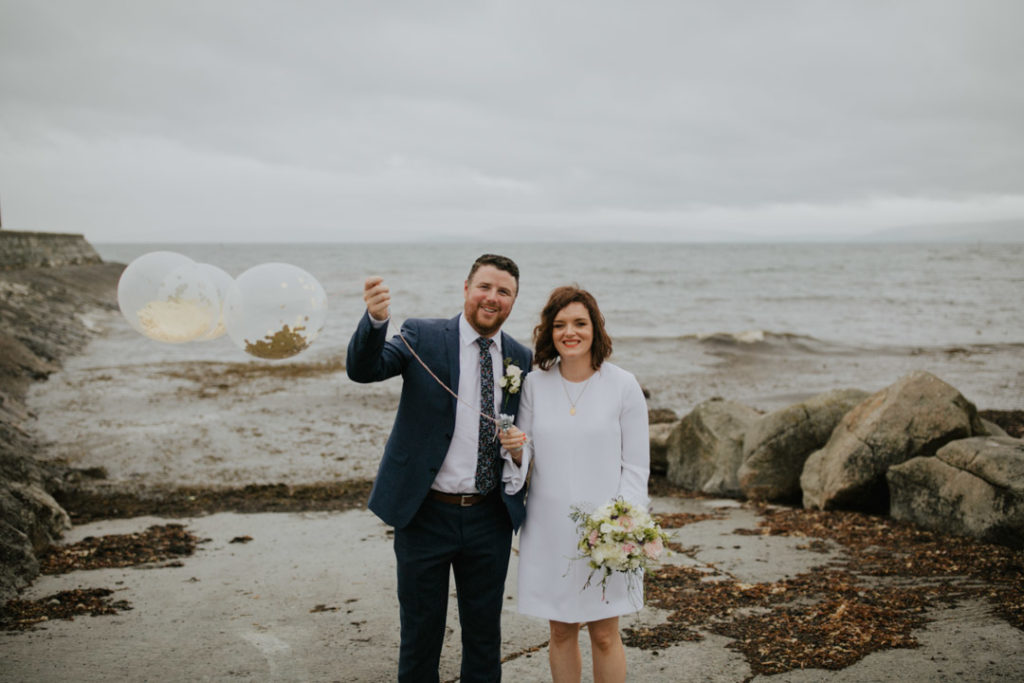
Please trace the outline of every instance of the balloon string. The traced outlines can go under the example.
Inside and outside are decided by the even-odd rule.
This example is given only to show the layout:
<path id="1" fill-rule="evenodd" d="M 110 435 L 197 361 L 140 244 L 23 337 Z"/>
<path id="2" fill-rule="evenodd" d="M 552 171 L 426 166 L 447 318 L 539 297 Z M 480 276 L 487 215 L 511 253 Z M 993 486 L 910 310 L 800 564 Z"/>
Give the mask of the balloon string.
<path id="1" fill-rule="evenodd" d="M 437 376 L 427 365 L 413 349 L 403 335 L 399 331 L 398 335 L 413 356 L 437 383 L 457 400 L 467 407 L 476 412 L 482 417 L 492 422 L 499 428 L 501 422 L 497 419 L 484 413 L 470 404 L 453 391 L 441 380 Z M 501 430 L 496 430 L 495 439 L 498 439 L 497 432 Z"/>

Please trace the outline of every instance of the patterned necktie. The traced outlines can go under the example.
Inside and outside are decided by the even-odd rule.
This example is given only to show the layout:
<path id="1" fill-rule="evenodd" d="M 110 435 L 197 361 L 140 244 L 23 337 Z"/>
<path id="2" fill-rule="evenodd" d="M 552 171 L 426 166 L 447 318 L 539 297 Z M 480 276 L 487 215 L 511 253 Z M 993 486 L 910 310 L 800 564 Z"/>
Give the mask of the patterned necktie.
<path id="1" fill-rule="evenodd" d="M 489 349 L 492 340 L 481 337 L 476 340 L 480 348 L 480 364 L 481 414 L 479 422 L 478 456 L 476 472 L 476 485 L 479 493 L 487 494 L 496 486 L 497 480 L 496 464 L 498 459 L 498 443 L 496 437 L 496 424 L 492 421 L 495 416 L 494 405 L 494 389 L 493 366 Z"/>

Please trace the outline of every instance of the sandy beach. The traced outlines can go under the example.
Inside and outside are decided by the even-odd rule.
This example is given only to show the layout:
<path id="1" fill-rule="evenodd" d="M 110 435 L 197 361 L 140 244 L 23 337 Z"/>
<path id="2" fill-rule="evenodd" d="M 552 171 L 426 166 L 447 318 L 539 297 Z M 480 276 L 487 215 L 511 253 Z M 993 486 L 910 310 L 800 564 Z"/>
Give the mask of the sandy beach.
<path id="1" fill-rule="evenodd" d="M 90 314 L 99 336 L 46 382 L 33 386 L 29 399 L 46 457 L 83 471 L 85 487 L 97 493 L 88 510 L 69 509 L 76 523 L 64 543 L 142 532 L 154 525 L 181 524 L 196 540 L 195 551 L 134 567 L 112 567 L 41 576 L 20 598 L 51 601 L 61 590 L 109 588 L 113 614 L 41 621 L 0 638 L 1 680 L 178 680 L 393 681 L 397 658 L 398 620 L 390 530 L 362 507 L 397 400 L 399 382 L 357 387 L 344 376 L 340 348 L 324 348 L 292 363 L 274 364 L 167 357 L 137 364 L 124 361 L 124 344 L 143 344 L 113 311 Z M 678 551 L 667 563 L 680 568 L 679 591 L 693 573 L 733 589 L 714 612 L 689 616 L 668 591 L 650 587 L 651 605 L 623 622 L 631 681 L 1019 680 L 1024 674 L 1024 631 L 997 608 L 1014 583 L 953 568 L 963 553 L 989 554 L 990 546 L 970 546 L 924 577 L 909 570 L 943 541 L 913 541 L 919 555 L 892 549 L 884 562 L 830 533 L 765 527 L 773 512 L 735 501 L 680 497 L 660 483 L 653 500 L 653 511 L 674 524 Z M 848 381 L 868 390 L 880 388 L 922 365 L 948 380 L 983 408 L 1012 409 L 1020 380 L 1020 358 L 996 350 L 981 357 L 939 351 L 820 357 L 817 365 L 788 351 L 769 362 L 754 363 L 733 344 L 711 345 L 682 377 L 659 377 L 651 360 L 619 348 L 619 362 L 632 366 L 651 393 L 651 407 L 668 407 L 681 416 L 694 402 L 720 394 L 767 411 Z M 503 624 L 506 680 L 547 680 L 546 624 L 515 612 L 516 554 L 512 554 Z M 722 635 L 758 616 L 797 620 L 801 604 L 830 604 L 821 631 L 842 626 L 831 638 L 793 631 L 788 664 L 750 651 L 751 638 Z M 458 681 L 459 627 L 453 600 L 442 663 L 442 680 Z M 836 564 L 853 589 L 800 588 L 812 577 L 825 578 Z M 293 498 L 306 490 L 346 492 L 336 506 Z M 252 487 L 262 485 L 276 492 L 276 507 L 259 500 Z M 895 563 L 907 567 L 907 577 L 885 577 Z M 1020 574 L 1015 554 L 998 566 Z M 886 623 L 904 624 L 899 634 L 887 633 Z M 764 637 L 785 643 L 786 635 L 772 631 Z M 248 507 L 230 502 L 250 492 Z M 859 521 L 836 517 L 835 528 Z M 177 505 L 160 499 L 177 491 Z M 130 504 L 110 505 L 117 494 Z M 875 575 L 859 568 L 879 564 Z"/>
<path id="2" fill-rule="evenodd" d="M 100 468 L 107 474 L 103 486 L 153 488 L 191 486 L 215 487 L 281 483 L 290 485 L 372 479 L 391 425 L 401 386 L 399 378 L 368 386 L 351 382 L 344 373 L 345 339 L 328 338 L 289 362 L 275 363 L 253 361 L 222 339 L 211 347 L 162 345 L 135 334 L 116 312 L 92 313 L 91 324 L 104 332 L 81 354 L 68 359 L 61 371 L 32 387 L 28 399 L 37 416 L 37 437 L 48 444 L 43 456 L 79 469 Z M 801 349 L 766 342 L 758 345 L 713 340 L 697 349 L 668 339 L 617 345 L 613 360 L 634 373 L 650 394 L 649 407 L 667 409 L 682 417 L 700 402 L 717 395 L 768 412 L 832 389 L 852 387 L 876 392 L 913 370 L 926 369 L 954 386 L 980 409 L 1014 410 L 1024 408 L 1024 348 L 1018 345 L 975 350 L 887 348 L 869 355 L 830 346 Z M 676 371 L 665 371 L 658 359 L 674 353 Z"/>
<path id="3" fill-rule="evenodd" d="M 103 680 L 196 681 L 241 680 L 294 681 L 394 681 L 398 644 L 397 601 L 394 594 L 393 559 L 387 527 L 365 510 L 338 513 L 243 514 L 225 513 L 177 520 L 201 540 L 195 555 L 149 568 L 112 568 L 41 577 L 24 597 L 38 598 L 74 588 L 105 586 L 113 590 L 113 599 L 129 601 L 132 608 L 115 614 L 41 623 L 38 631 L 7 633 L 0 641 L 1 681 Z M 1024 676 L 1024 633 L 993 614 L 990 604 L 976 598 L 928 609 L 922 626 L 912 631 L 914 646 L 879 650 L 839 670 L 795 670 L 774 675 L 756 675 L 742 653 L 730 647 L 734 639 L 706 632 L 699 641 L 680 641 L 659 649 L 626 648 L 631 680 L 642 681 L 1011 681 Z M 658 513 L 715 514 L 715 518 L 687 525 L 679 534 L 691 550 L 668 561 L 741 586 L 784 581 L 844 556 L 842 549 L 831 542 L 810 552 L 807 538 L 733 533 L 757 527 L 757 513 L 732 501 L 686 500 L 658 497 L 653 506 Z M 547 681 L 546 623 L 515 613 L 516 556 L 514 552 L 506 588 L 508 606 L 503 615 L 504 678 L 510 681 Z M 138 532 L 168 519 L 143 517 L 96 522 L 76 527 L 66 539 L 71 543 L 92 536 Z M 441 680 L 458 681 L 459 628 L 453 599 L 441 668 Z M 656 627 L 672 612 L 648 606 L 635 617 L 622 618 L 625 628 Z"/>

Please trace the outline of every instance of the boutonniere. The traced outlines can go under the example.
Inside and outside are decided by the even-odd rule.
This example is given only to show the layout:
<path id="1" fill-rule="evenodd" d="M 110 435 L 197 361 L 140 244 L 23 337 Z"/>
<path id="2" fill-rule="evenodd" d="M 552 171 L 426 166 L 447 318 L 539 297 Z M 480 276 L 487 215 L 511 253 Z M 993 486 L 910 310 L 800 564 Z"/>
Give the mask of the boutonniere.
<path id="1" fill-rule="evenodd" d="M 504 361 L 505 372 L 499 380 L 499 385 L 505 393 L 504 405 L 507 405 L 508 395 L 518 393 L 521 387 L 522 377 L 522 370 L 512 358 L 506 357 Z"/>

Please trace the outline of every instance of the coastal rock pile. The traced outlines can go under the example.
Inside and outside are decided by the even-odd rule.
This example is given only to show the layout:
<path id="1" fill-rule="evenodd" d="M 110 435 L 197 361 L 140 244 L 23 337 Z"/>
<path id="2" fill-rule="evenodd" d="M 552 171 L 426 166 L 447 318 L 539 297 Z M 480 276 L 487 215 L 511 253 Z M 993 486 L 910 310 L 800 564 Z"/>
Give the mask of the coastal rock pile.
<path id="1" fill-rule="evenodd" d="M 1024 440 L 1005 437 L 976 437 L 951 442 L 936 452 L 935 457 L 916 457 L 888 470 L 887 477 L 892 494 L 891 515 L 895 518 L 913 522 L 924 527 L 973 537 L 1014 547 L 1024 547 Z"/>
<path id="2" fill-rule="evenodd" d="M 743 456 L 738 475 L 741 490 L 746 497 L 757 500 L 800 500 L 800 477 L 806 461 L 811 454 L 825 445 L 836 426 L 845 414 L 867 397 L 869 393 L 856 389 L 844 389 L 831 391 L 761 417 L 745 433 L 743 439 Z"/>
<path id="3" fill-rule="evenodd" d="M 0 268 L 0 601 L 14 594 L 39 574 L 38 554 L 51 545 L 70 525 L 68 516 L 51 494 L 65 488 L 72 473 L 36 460 L 38 447 L 25 426 L 32 417 L 24 403 L 26 391 L 32 382 L 44 379 L 59 368 L 61 360 L 81 349 L 97 330 L 90 316 L 99 309 L 116 310 L 116 284 L 123 266 L 116 264 L 64 265 L 59 268 Z"/>
<path id="4" fill-rule="evenodd" d="M 743 459 L 743 435 L 758 418 L 758 412 L 744 405 L 716 397 L 698 404 L 668 436 L 666 448 L 668 456 L 667 478 L 675 485 L 692 490 L 698 489 L 711 495 L 736 496 L 741 494 L 737 474 Z"/>
<path id="5" fill-rule="evenodd" d="M 651 471 L 664 476 L 667 468 L 667 442 L 679 418 L 673 410 L 653 408 L 649 412 L 649 422 Z M 645 397 L 649 399 L 651 394 L 645 390 Z"/>
<path id="6" fill-rule="evenodd" d="M 916 372 L 873 395 L 846 414 L 833 431 L 827 444 L 808 458 L 800 480 L 805 509 L 856 509 L 883 512 L 888 509 L 889 495 L 885 475 L 889 468 L 918 456 L 934 456 L 937 450 L 949 442 L 980 434 L 987 435 L 974 406 L 954 388 L 930 373 Z"/>
<path id="7" fill-rule="evenodd" d="M 871 396 L 857 389 L 835 390 L 762 417 L 741 404 L 715 399 L 702 403 L 676 425 L 666 440 L 667 475 L 670 483 L 703 493 L 779 502 L 801 501 L 806 509 L 846 509 L 889 514 L 930 529 L 967 535 L 1016 547 L 1024 547 L 1024 440 L 1009 437 L 1001 428 L 980 418 L 976 407 L 956 389 L 928 372 L 916 371 Z"/>

